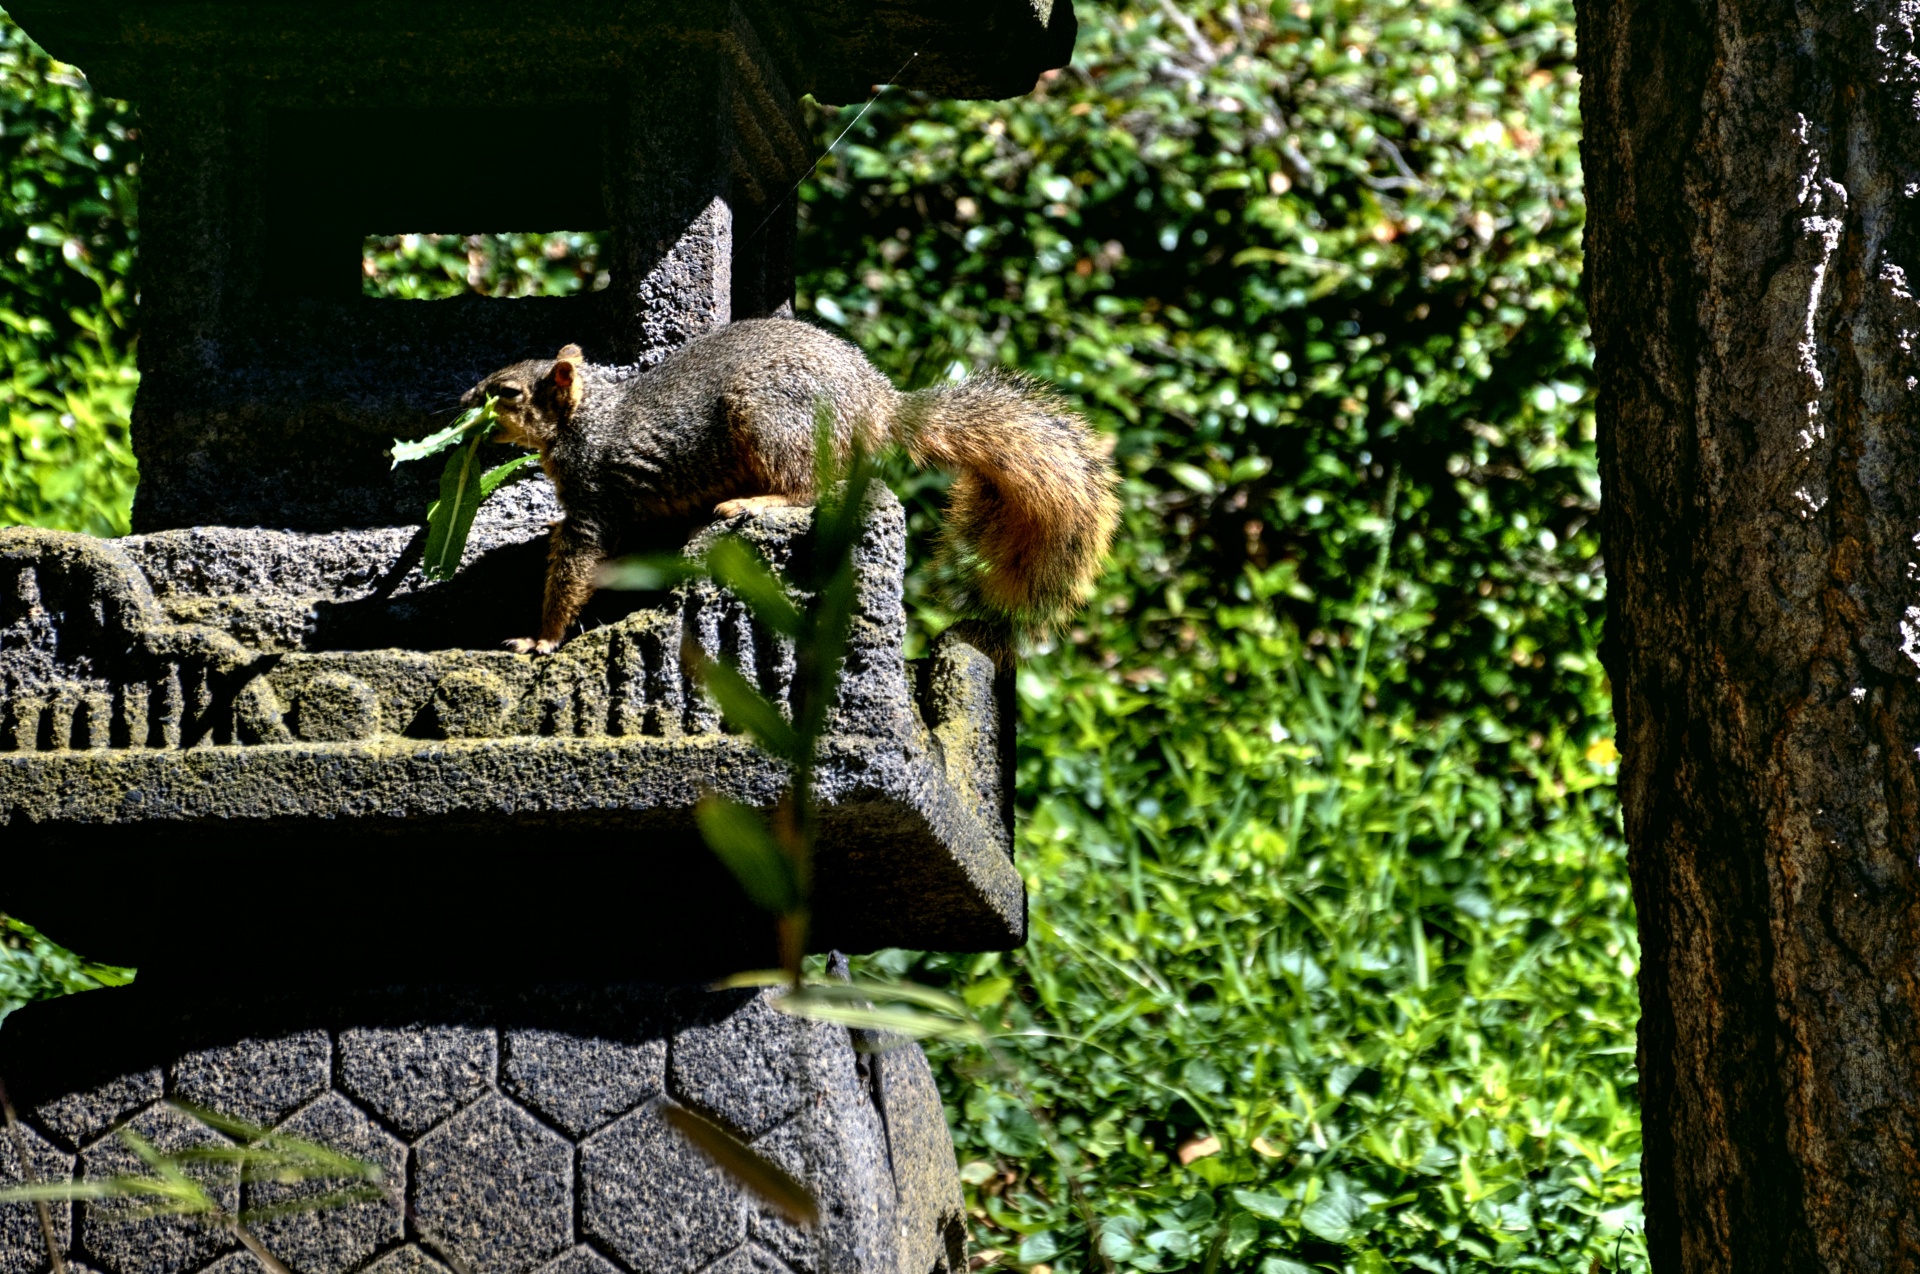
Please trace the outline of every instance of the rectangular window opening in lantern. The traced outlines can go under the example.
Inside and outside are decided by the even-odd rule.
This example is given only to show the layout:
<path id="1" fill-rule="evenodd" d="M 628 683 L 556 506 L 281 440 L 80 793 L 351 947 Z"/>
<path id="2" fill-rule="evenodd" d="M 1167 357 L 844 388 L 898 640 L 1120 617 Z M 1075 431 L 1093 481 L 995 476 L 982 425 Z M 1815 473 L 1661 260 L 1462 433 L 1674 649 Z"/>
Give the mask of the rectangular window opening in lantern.
<path id="1" fill-rule="evenodd" d="M 542 233 L 440 234 L 424 233 L 366 235 L 361 253 L 361 291 L 364 296 L 389 299 L 426 300 L 473 294 L 495 297 L 560 297 L 604 290 L 610 281 L 602 231 L 558 231 Z"/>
<path id="2" fill-rule="evenodd" d="M 590 102 L 541 106 L 332 107 L 267 110 L 247 136 L 261 147 L 264 283 L 269 296 L 297 300 L 344 301 L 363 296 L 424 299 L 473 294 L 500 297 L 571 295 L 606 287 L 604 233 L 611 224 L 602 174 L 606 137 L 604 112 Z M 562 143 L 566 160 L 521 175 L 521 157 L 550 155 Z"/>

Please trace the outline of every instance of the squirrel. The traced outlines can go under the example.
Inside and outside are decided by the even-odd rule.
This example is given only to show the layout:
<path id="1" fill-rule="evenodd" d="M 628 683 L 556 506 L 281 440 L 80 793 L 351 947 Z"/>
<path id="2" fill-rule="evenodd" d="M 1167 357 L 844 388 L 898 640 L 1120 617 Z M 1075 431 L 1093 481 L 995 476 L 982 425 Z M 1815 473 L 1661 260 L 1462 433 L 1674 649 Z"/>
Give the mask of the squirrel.
<path id="1" fill-rule="evenodd" d="M 493 399 L 502 440 L 538 452 L 566 516 L 554 524 L 539 634 L 506 643 L 524 654 L 556 649 L 594 590 L 601 562 L 622 552 L 635 529 L 652 520 L 812 503 L 815 494 L 816 404 L 827 404 L 837 457 L 843 464 L 856 437 L 868 455 L 899 441 L 915 464 L 954 472 L 940 549 L 960 579 L 956 601 L 970 640 L 1003 667 L 1011 662 L 1016 636 L 1039 632 L 1083 604 L 1108 552 L 1118 519 L 1117 475 L 1100 438 L 1058 395 L 1026 376 L 997 370 L 960 382 L 903 394 L 850 343 L 796 319 L 758 319 L 737 322 L 690 341 L 638 378 L 588 363 L 578 345 L 567 345 L 554 359 L 521 362 L 492 373 L 462 397 L 468 407 Z"/>

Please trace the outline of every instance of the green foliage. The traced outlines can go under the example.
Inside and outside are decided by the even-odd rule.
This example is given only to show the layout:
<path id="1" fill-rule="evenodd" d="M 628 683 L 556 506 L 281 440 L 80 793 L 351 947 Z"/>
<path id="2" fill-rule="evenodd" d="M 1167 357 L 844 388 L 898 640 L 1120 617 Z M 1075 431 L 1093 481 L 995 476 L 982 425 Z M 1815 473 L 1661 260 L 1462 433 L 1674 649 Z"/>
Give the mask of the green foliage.
<path id="1" fill-rule="evenodd" d="M 0 222 L 0 289 L 8 308 L 40 317 L 46 326 L 13 339 L 36 360 L 46 362 L 68 344 L 87 334 L 72 312 L 90 311 L 100 303 L 98 279 L 127 279 L 133 262 L 138 135 L 130 105 L 96 96 L 78 71 L 47 58 L 9 21 L 0 16 Z"/>
<path id="2" fill-rule="evenodd" d="M 1623 851 L 1614 830 L 1609 773 L 1560 736 L 1525 770 L 1509 771 L 1459 724 L 1358 709 L 1343 669 L 1329 669 L 1267 620 L 1243 615 L 1218 669 L 1181 668 L 1135 686 L 1061 659 L 1022 673 L 1021 791 L 1043 793 L 1020 832 L 1021 865 L 1034 897 L 1034 940 L 1007 956 L 883 958 L 880 969 L 950 987 L 998 1029 L 1014 1078 L 971 1049 L 932 1044 L 966 1171 L 978 1242 L 1007 1266 L 1101 1269 L 1076 1191 L 1099 1220 L 1101 1249 L 1117 1270 L 1168 1271 L 1200 1264 L 1275 1274 L 1291 1259 L 1314 1269 L 1585 1269 L 1625 1226 L 1638 1230 L 1638 1129 L 1632 1053 L 1636 948 Z M 1181 1165 L 1210 1136 L 1220 1149 Z"/>
<path id="3" fill-rule="evenodd" d="M 103 278 L 100 298 L 92 310 L 74 310 L 70 316 L 79 336 L 42 359 L 37 344 L 51 333 L 52 325 L 38 315 L 26 317 L 0 305 L 0 359 L 8 360 L 0 386 L 0 408 L 5 410 L 4 432 L 0 432 L 0 525 L 27 524 L 111 536 L 128 533 L 137 471 L 128 435 L 137 376 L 130 359 L 122 314 L 123 284 Z"/>
<path id="4" fill-rule="evenodd" d="M 901 382 L 925 383 L 958 364 L 1009 363 L 1054 380 L 1114 435 L 1127 482 L 1127 527 L 1100 600 L 1021 674 L 1022 865 L 1034 894 L 1034 941 L 1010 956 L 888 958 L 880 968 L 946 986 L 999 1021 L 1013 1076 L 954 1043 L 931 1045 L 963 1153 L 978 1242 L 1001 1266 L 1170 1270 L 1584 1269 L 1638 1219 L 1632 913 L 1604 758 L 1611 727 L 1595 647 L 1602 610 L 1592 420 L 1578 287 L 1580 200 L 1570 4 L 1452 0 L 1293 0 L 1083 5 L 1076 63 L 1025 100 L 983 104 L 884 94 L 803 194 L 801 309 L 852 334 Z M 819 119 L 823 140 L 853 120 L 852 108 Z"/>
<path id="5" fill-rule="evenodd" d="M 423 550 L 422 570 L 429 579 L 448 581 L 456 574 L 480 504 L 503 485 L 529 474 L 538 457 L 530 453 L 488 468 L 480 457 L 497 427 L 497 409 L 492 398 L 460 415 L 452 424 L 426 438 L 411 442 L 396 439 L 390 453 L 393 467 L 453 449 L 443 466 L 438 498 L 429 504 L 424 518 L 428 534 Z"/>
<path id="6" fill-rule="evenodd" d="M 86 961 L 50 940 L 29 925 L 0 912 L 0 1023 L 13 1010 L 35 1001 L 105 987 L 124 985 L 132 980 L 133 970 Z"/>
<path id="7" fill-rule="evenodd" d="M 363 245 L 363 293 L 369 296 L 403 299 L 436 299 L 473 293 L 505 297 L 573 295 L 606 287 L 609 275 L 599 266 L 603 255 L 601 236 L 590 231 L 542 234 L 482 234 L 468 235 L 412 234 L 370 237 Z"/>
<path id="8" fill-rule="evenodd" d="M 1083 4 L 1075 64 L 1014 102 L 934 102 L 903 92 L 883 94 L 803 193 L 801 310 L 844 328 L 902 381 L 945 376 L 949 364 L 1012 363 L 1054 381 L 1115 435 L 1129 482 L 1125 546 L 1101 615 L 1068 637 L 1090 660 L 1127 665 L 1210 658 L 1203 616 L 1258 595 L 1318 644 L 1349 641 L 1388 484 L 1399 473 L 1404 513 L 1392 550 L 1380 683 L 1425 713 L 1473 708 L 1488 733 L 1548 731 L 1603 710 L 1594 644 L 1601 612 L 1588 360 L 1576 287 L 1581 210 L 1571 4 L 1561 0 L 1294 0 Z M 820 122 L 825 139 L 853 118 L 852 108 Z"/>
<path id="9" fill-rule="evenodd" d="M 95 97 L 78 73 L 39 54 L 11 23 L 0 17 L 0 275 L 0 407 L 6 414 L 0 437 L 0 524 L 26 523 L 110 535 L 127 532 L 135 472 L 127 434 L 134 383 L 124 318 L 129 307 L 125 282 L 132 265 L 136 133 L 128 105 Z"/>

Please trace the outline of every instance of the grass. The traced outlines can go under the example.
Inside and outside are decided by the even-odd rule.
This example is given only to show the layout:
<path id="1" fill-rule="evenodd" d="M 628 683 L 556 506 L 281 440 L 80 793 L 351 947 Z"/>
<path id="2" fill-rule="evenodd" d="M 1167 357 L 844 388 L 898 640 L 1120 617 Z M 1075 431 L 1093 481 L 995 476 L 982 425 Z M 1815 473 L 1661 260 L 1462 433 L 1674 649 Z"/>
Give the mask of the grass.
<path id="1" fill-rule="evenodd" d="M 1021 792 L 1037 797 L 1019 835 L 1021 865 L 1034 899 L 1034 940 L 1010 955 L 878 957 L 879 969 L 949 986 L 998 1027 L 1008 1070 L 959 1045 L 933 1044 L 967 1184 L 979 1263 L 1028 1270 L 1451 1271 L 1509 1269 L 1581 1271 L 1639 1254 L 1639 1127 L 1633 1064 L 1636 946 L 1624 851 L 1614 819 L 1610 748 L 1551 738 L 1537 752 L 1482 744 L 1462 725 L 1366 708 L 1350 673 L 1271 631 L 1230 633 L 1214 664 L 1125 678 L 1054 657 L 1022 673 Z"/>
<path id="2" fill-rule="evenodd" d="M 130 442 L 130 417 L 138 379 L 125 330 L 125 285 L 97 275 L 103 296 L 98 310 L 75 310 L 69 317 L 80 328 L 77 339 L 47 355 L 42 348 L 53 329 L 42 316 L 17 314 L 0 299 L 0 411 L 0 525 L 35 525 L 111 537 L 128 533 L 137 469 Z"/>

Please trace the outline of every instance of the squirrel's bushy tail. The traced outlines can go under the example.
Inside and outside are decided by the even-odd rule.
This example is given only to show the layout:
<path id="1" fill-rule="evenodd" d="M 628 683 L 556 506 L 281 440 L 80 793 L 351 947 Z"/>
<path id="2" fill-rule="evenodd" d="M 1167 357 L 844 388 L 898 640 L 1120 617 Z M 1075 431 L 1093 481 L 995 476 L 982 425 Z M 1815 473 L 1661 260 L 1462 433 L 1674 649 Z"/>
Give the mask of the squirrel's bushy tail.
<path id="1" fill-rule="evenodd" d="M 939 467 L 957 476 L 948 497 L 941 551 L 961 594 L 954 599 L 962 613 L 996 628 L 1025 634 L 1045 629 L 1082 605 L 1102 568 L 1118 522 L 1117 475 L 1102 439 L 1058 395 L 1038 382 L 1014 373 L 995 370 L 963 382 L 903 395 L 894 425 L 915 465 Z"/>

